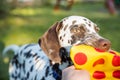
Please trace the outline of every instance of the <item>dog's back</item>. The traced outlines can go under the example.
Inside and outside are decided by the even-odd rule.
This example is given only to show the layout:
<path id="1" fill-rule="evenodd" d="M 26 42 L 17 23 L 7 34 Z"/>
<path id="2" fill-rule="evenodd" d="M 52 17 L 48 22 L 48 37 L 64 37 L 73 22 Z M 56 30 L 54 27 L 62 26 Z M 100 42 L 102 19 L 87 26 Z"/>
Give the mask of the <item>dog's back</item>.
<path id="1" fill-rule="evenodd" d="M 9 72 L 10 80 L 55 80 L 53 76 L 52 66 L 51 68 L 48 57 L 44 53 L 41 49 L 38 44 L 27 44 L 29 45 L 25 45 L 19 48 L 20 49 L 16 48 L 17 49 L 19 50 L 14 50 L 15 52 L 15 54 L 13 58 L 10 63 Z M 9 45 L 9 49 L 6 50 L 8 50 L 12 49 L 12 45 L 11 47 L 11 49 Z M 14 47 L 15 49 L 15 46 Z"/>

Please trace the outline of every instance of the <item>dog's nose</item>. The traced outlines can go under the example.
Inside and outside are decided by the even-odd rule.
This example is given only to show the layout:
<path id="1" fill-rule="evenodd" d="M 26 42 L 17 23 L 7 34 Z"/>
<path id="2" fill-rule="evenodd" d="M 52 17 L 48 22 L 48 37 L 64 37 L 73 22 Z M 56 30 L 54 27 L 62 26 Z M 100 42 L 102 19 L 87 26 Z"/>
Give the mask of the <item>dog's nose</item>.
<path id="1" fill-rule="evenodd" d="M 98 48 L 102 50 L 107 51 L 109 50 L 111 46 L 111 42 L 109 40 L 105 39 L 99 39 L 98 42 Z"/>

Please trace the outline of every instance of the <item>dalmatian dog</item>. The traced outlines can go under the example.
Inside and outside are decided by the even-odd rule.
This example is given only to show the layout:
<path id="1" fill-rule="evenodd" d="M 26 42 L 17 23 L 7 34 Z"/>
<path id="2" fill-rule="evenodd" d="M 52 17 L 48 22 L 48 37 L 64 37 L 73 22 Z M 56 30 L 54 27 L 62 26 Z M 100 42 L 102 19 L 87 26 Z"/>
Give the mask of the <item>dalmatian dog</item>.
<path id="1" fill-rule="evenodd" d="M 5 48 L 3 52 L 4 56 L 9 50 L 13 50 L 14 52 L 14 56 L 10 63 L 9 72 L 10 80 L 61 80 L 61 78 L 62 70 L 67 67 L 71 65 L 72 65 L 72 63 L 69 57 L 65 56 L 65 54 L 69 53 L 69 50 L 63 48 L 66 47 L 74 45 L 78 45 L 83 44 L 92 46 L 106 51 L 110 49 L 110 45 L 111 45 L 110 41 L 102 37 L 98 34 L 99 29 L 95 23 L 94 23 L 90 20 L 84 17 L 80 16 L 69 16 L 57 22 L 50 27 L 43 35 L 40 39 L 39 38 L 38 44 L 27 44 L 20 47 L 16 45 L 11 45 Z"/>

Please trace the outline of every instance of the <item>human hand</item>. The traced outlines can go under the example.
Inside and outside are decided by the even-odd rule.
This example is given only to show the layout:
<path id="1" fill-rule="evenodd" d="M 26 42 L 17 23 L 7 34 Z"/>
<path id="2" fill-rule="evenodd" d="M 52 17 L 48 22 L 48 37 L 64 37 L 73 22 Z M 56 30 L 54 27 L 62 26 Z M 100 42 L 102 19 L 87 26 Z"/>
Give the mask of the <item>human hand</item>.
<path id="1" fill-rule="evenodd" d="M 90 80 L 90 76 L 88 72 L 85 70 L 76 70 L 74 66 L 71 66 L 67 68 L 62 71 L 62 80 Z"/>

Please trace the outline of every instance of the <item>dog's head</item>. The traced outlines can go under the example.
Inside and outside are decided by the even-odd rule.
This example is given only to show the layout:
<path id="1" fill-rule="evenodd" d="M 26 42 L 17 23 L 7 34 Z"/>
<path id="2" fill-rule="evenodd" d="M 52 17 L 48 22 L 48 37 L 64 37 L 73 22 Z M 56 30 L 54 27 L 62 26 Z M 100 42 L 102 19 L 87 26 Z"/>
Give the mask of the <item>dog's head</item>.
<path id="1" fill-rule="evenodd" d="M 59 63 L 61 62 L 61 59 L 59 53 L 60 48 L 63 47 L 74 45 L 83 44 L 89 45 L 106 51 L 110 48 L 110 41 L 102 37 L 98 34 L 99 29 L 96 24 L 91 21 L 88 19 L 84 17 L 78 16 L 71 16 L 66 18 L 65 18 L 51 26 L 45 34 L 40 38 L 39 43 L 44 52 L 45 52 L 52 62 Z"/>
<path id="2" fill-rule="evenodd" d="M 66 18 L 65 18 L 61 21 L 63 21 L 62 26 L 62 28 L 60 28 L 58 37 L 59 39 L 60 45 L 63 47 L 73 45 L 83 44 L 90 45 L 94 47 L 99 48 L 103 50 L 108 50 L 110 47 L 110 41 L 102 37 L 98 34 L 99 30 L 100 30 L 98 26 L 94 23 L 88 19 L 84 17 L 76 16 L 71 16 Z"/>

